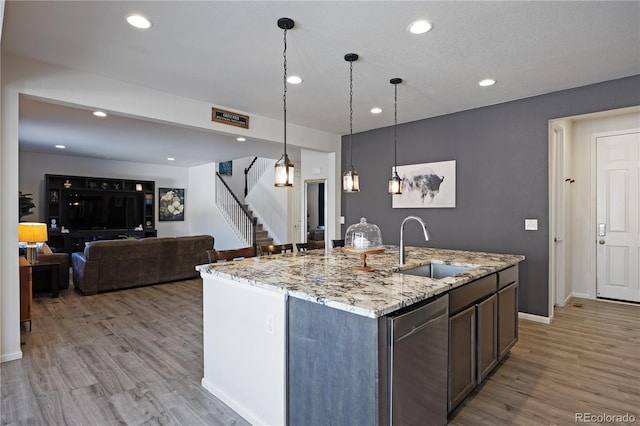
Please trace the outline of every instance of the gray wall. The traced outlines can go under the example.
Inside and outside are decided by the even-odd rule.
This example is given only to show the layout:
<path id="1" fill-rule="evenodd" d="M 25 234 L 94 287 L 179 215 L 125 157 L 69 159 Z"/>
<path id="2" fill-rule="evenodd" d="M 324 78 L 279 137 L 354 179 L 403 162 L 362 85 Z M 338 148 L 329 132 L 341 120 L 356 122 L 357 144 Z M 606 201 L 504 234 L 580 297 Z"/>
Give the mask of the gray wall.
<path id="1" fill-rule="evenodd" d="M 391 209 L 391 196 L 387 194 L 387 184 L 393 164 L 393 127 L 382 128 L 353 135 L 353 162 L 360 175 L 361 191 L 356 194 L 342 194 L 343 215 L 347 217 L 341 233 L 363 216 L 381 228 L 384 244 L 398 244 L 400 222 L 409 214 L 418 215 L 426 221 L 432 239 L 427 243 L 419 237 L 417 224 L 409 223 L 405 232 L 407 245 L 519 254 L 526 255 L 526 260 L 520 265 L 520 311 L 548 317 L 548 268 L 549 264 L 548 241 L 549 226 L 548 199 L 548 120 L 569 116 L 640 105 L 640 75 L 630 77 L 399 125 L 398 130 L 398 165 L 457 160 L 457 207 L 453 209 Z M 538 218 L 539 231 L 524 231 L 524 218 Z M 347 158 L 348 136 L 343 137 L 342 158 Z M 399 98 L 399 116 L 402 103 Z"/>

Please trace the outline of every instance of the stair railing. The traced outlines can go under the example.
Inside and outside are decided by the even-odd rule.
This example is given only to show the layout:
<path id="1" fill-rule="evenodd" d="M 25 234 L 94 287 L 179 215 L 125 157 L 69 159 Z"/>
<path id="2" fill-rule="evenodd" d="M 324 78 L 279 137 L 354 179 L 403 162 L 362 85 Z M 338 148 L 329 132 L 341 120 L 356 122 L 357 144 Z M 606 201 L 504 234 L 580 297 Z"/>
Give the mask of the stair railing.
<path id="1" fill-rule="evenodd" d="M 237 235 L 243 242 L 247 246 L 252 246 L 256 250 L 256 232 L 257 218 L 253 217 L 239 200 L 218 172 L 216 172 L 217 179 L 216 182 L 216 204 Z"/>
<path id="2" fill-rule="evenodd" d="M 254 157 L 254 158 L 247 168 L 244 169 L 244 184 L 245 182 L 244 191 L 245 198 L 248 194 L 248 174 L 252 167 L 255 163 L 258 158 L 259 157 Z"/>
<path id="3" fill-rule="evenodd" d="M 249 167 L 245 169 L 245 199 L 248 194 L 269 167 L 273 167 L 274 162 L 270 159 L 255 157 Z"/>

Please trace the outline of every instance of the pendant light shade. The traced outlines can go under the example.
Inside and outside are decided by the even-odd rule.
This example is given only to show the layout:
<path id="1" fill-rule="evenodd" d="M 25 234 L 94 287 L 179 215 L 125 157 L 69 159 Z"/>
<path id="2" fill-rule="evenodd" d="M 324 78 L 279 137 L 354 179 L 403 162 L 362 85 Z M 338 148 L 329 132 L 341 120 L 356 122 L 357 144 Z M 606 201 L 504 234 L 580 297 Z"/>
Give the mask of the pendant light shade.
<path id="1" fill-rule="evenodd" d="M 402 180 L 400 178 L 397 173 L 397 85 L 401 83 L 403 79 L 397 78 L 390 79 L 390 83 L 394 85 L 394 152 L 394 166 L 393 170 L 392 177 L 388 182 L 388 193 L 394 195 L 398 195 L 402 194 L 401 188 L 402 184 Z"/>
<path id="2" fill-rule="evenodd" d="M 294 182 L 294 165 L 288 158 L 286 149 L 287 147 L 286 117 L 287 109 L 286 105 L 287 83 L 287 40 L 286 36 L 288 30 L 292 29 L 295 25 L 293 20 L 289 18 L 280 18 L 277 22 L 278 27 L 282 29 L 284 33 L 284 47 L 283 56 L 284 60 L 283 65 L 284 72 L 283 81 L 284 89 L 283 93 L 284 137 L 284 152 L 281 158 L 275 163 L 274 184 L 277 187 L 292 187 Z"/>
<path id="3" fill-rule="evenodd" d="M 349 99 L 350 117 L 349 119 L 350 123 L 349 146 L 350 165 L 347 171 L 344 172 L 343 177 L 343 191 L 346 193 L 359 192 L 359 176 L 353 165 L 352 141 L 353 117 L 353 62 L 358 60 L 358 55 L 354 53 L 349 53 L 344 56 L 345 61 L 350 62 L 350 95 Z"/>

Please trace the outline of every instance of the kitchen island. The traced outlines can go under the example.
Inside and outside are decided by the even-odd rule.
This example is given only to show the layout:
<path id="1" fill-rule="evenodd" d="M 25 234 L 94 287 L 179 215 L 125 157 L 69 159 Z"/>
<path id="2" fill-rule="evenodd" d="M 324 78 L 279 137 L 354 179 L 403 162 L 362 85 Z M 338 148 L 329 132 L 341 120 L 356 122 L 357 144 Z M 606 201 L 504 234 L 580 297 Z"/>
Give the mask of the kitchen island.
<path id="1" fill-rule="evenodd" d="M 367 257 L 367 264 L 376 270 L 372 272 L 355 272 L 353 267 L 359 264 L 360 258 L 341 249 L 315 250 L 299 253 L 252 258 L 239 261 L 197 266 L 203 278 L 204 387 L 253 424 L 348 424 L 385 425 L 390 423 L 390 381 L 389 318 L 449 294 L 459 287 L 492 288 L 493 297 L 498 297 L 500 271 L 511 270 L 505 277 L 517 277 L 517 264 L 523 260 L 522 256 L 413 247 L 406 248 L 407 264 L 400 270 L 397 247 L 385 247 L 385 252 Z M 466 266 L 467 271 L 437 279 L 400 273 L 427 263 Z M 445 399 L 448 393 L 445 385 L 441 393 Z M 475 370 L 469 374 L 475 379 L 478 375 Z M 467 300 L 467 295 L 452 300 Z M 466 302 L 455 302 L 462 308 Z"/>

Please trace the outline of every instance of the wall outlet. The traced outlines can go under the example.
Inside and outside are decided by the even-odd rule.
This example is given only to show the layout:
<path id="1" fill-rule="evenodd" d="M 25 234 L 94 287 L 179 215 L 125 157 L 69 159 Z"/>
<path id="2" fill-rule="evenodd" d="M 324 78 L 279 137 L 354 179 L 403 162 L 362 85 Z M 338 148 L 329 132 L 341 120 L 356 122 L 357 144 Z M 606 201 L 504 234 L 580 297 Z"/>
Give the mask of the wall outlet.
<path id="1" fill-rule="evenodd" d="M 275 321 L 274 314 L 267 314 L 266 317 L 265 326 L 265 330 L 267 334 L 274 335 L 275 331 Z"/>
<path id="2" fill-rule="evenodd" d="M 525 219 L 525 230 L 532 230 L 530 231 L 538 230 L 538 220 L 536 219 Z"/>

